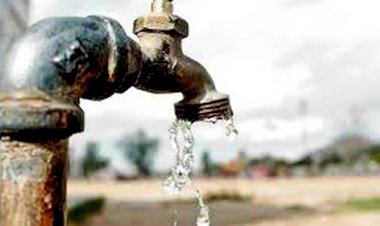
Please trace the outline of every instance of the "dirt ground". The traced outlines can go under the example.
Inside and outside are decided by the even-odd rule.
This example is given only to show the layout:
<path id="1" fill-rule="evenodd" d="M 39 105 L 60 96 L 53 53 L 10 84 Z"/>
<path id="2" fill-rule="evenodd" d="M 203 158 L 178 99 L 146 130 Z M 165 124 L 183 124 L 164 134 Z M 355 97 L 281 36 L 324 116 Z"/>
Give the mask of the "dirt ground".
<path id="1" fill-rule="evenodd" d="M 296 218 L 284 220 L 280 220 L 268 221 L 255 224 L 247 224 L 243 226 L 376 226 L 380 225 L 380 212 L 374 212 L 372 213 L 361 213 L 339 214 L 325 215 L 313 217 L 302 218 L 300 219 Z"/>
<path id="2" fill-rule="evenodd" d="M 336 212 L 334 208 L 341 203 L 353 199 L 380 197 L 380 177 L 331 177 L 325 178 L 281 179 L 256 181 L 241 179 L 197 179 L 193 183 L 204 193 L 226 190 L 239 192 L 252 197 L 252 203 L 234 203 L 219 202 L 211 204 L 211 210 L 215 225 L 242 226 L 353 226 L 378 226 L 380 221 L 380 212 Z M 179 217 L 181 226 L 194 225 L 193 222 L 196 216 L 196 207 L 195 203 L 183 204 L 174 204 L 170 206 L 160 205 L 174 199 L 165 193 L 161 185 L 163 180 L 149 180 L 151 181 L 109 182 L 91 182 L 69 181 L 69 197 L 105 196 L 109 204 L 103 216 L 98 217 L 92 226 L 102 225 L 117 226 L 157 226 L 172 225 L 173 209 L 179 209 L 178 213 L 189 213 Z M 193 199 L 195 194 L 189 189 L 181 195 L 180 200 Z"/>

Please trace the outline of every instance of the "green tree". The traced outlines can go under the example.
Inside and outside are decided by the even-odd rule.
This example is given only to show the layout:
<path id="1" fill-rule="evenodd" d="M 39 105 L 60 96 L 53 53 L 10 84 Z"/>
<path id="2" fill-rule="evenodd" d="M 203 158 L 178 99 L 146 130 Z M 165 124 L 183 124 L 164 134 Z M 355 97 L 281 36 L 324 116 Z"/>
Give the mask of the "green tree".
<path id="1" fill-rule="evenodd" d="M 152 175 L 152 166 L 154 155 L 157 151 L 159 146 L 159 140 L 154 138 L 149 138 L 143 130 L 138 130 L 134 135 L 127 137 L 119 142 L 120 145 L 124 152 L 124 156 L 130 160 L 136 167 L 140 176 L 146 177 Z"/>
<path id="2" fill-rule="evenodd" d="M 371 146 L 371 141 L 364 137 L 359 136 L 355 135 L 346 135 L 336 139 L 330 147 L 331 151 L 337 154 L 339 158 L 343 161 L 342 163 L 347 167 L 351 168 L 352 167 L 361 160 L 361 157 L 363 153 L 363 150 L 369 149 Z"/>
<path id="3" fill-rule="evenodd" d="M 204 151 L 202 154 L 201 158 L 202 170 L 203 175 L 207 176 L 211 176 L 213 172 L 212 172 L 213 170 L 211 157 L 209 151 Z"/>
<path id="4" fill-rule="evenodd" d="M 99 151 L 99 147 L 98 143 L 94 142 L 90 142 L 86 144 L 85 154 L 82 160 L 81 167 L 83 174 L 84 178 L 88 178 L 95 173 L 101 169 L 107 167 L 109 162 L 106 159 L 99 157 L 98 153 Z"/>
<path id="5" fill-rule="evenodd" d="M 363 153 L 367 153 L 365 154 L 369 155 L 369 159 L 374 162 L 378 164 L 380 164 L 380 145 L 378 144 L 374 145 L 373 145 L 368 149 L 363 151 Z"/>

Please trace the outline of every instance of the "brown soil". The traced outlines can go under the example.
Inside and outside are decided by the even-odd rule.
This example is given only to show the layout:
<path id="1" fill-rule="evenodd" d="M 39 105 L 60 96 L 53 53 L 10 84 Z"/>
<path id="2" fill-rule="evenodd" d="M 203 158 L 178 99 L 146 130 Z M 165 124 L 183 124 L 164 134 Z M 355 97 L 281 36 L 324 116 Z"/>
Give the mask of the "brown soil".
<path id="1" fill-rule="evenodd" d="M 217 202 L 210 205 L 213 217 L 213 225 L 223 226 L 231 225 L 240 226 L 335 226 L 378 226 L 380 221 L 380 213 L 334 213 L 334 207 L 338 204 L 350 199 L 374 197 L 380 197 L 380 177 L 364 177 L 360 178 L 338 177 L 331 178 L 314 178 L 267 180 L 256 181 L 241 179 L 203 179 L 195 180 L 195 184 L 205 193 L 212 191 L 233 190 L 253 197 L 253 203 L 231 202 Z M 133 181 L 121 183 L 109 182 L 88 182 L 70 181 L 69 186 L 69 195 L 73 197 L 94 196 L 105 196 L 108 200 L 108 206 L 104 214 L 95 219 L 92 224 L 85 224 L 89 226 L 163 226 L 172 225 L 174 209 L 178 209 L 179 226 L 193 226 L 197 210 L 195 202 L 183 201 L 195 198 L 190 190 L 185 191 L 181 196 L 180 201 L 175 203 L 167 202 L 174 199 L 164 192 L 161 186 L 163 180 L 153 180 L 151 181 Z"/>

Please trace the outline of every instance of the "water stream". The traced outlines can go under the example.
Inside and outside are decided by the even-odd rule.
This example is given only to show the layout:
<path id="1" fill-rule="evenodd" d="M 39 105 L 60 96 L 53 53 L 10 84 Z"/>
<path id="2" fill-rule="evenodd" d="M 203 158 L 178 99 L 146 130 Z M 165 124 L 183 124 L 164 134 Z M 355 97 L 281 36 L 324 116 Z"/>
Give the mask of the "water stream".
<path id="1" fill-rule="evenodd" d="M 191 130 L 192 122 L 182 120 L 178 120 L 173 123 L 169 130 L 170 139 L 171 145 L 176 154 L 176 164 L 173 168 L 169 177 L 164 181 L 164 187 L 169 194 L 178 196 L 184 187 L 190 185 L 192 189 L 195 193 L 198 201 L 199 210 L 199 214 L 196 222 L 196 226 L 210 226 L 211 222 L 209 212 L 209 207 L 205 203 L 201 193 L 191 181 L 190 176 L 191 176 L 194 160 L 194 154 L 192 149 L 194 144 L 194 138 Z M 226 135 L 229 140 L 237 140 L 238 132 L 234 125 L 233 118 L 226 118 L 224 121 L 226 125 Z M 215 123 L 219 121 L 217 118 L 207 119 L 206 122 Z M 178 225 L 177 219 L 174 219 L 174 226 Z M 176 212 L 175 217 L 177 214 L 177 210 Z"/>
<path id="2" fill-rule="evenodd" d="M 191 131 L 191 122 L 182 120 L 178 120 L 174 122 L 169 130 L 170 137 L 170 141 L 173 149 L 176 153 L 176 165 L 172 168 L 171 175 L 165 180 L 164 185 L 165 189 L 172 195 L 178 195 L 181 191 L 190 181 L 190 174 L 191 174 L 194 161 L 194 157 L 193 153 L 192 148 L 194 144 L 194 140 L 193 135 Z"/>

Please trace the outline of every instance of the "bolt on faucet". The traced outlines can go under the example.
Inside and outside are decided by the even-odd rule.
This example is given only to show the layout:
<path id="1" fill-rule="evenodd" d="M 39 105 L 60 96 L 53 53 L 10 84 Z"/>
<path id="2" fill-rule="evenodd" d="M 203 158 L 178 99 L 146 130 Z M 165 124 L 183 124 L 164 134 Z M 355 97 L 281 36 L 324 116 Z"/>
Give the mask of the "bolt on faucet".
<path id="1" fill-rule="evenodd" d="M 133 87 L 153 93 L 169 93 L 182 92 L 183 100 L 175 104 L 175 112 L 178 119 L 187 120 L 192 122 L 212 118 L 224 119 L 233 116 L 228 96 L 217 92 L 214 83 L 206 69 L 199 63 L 183 53 L 181 43 L 183 38 L 188 37 L 188 23 L 183 19 L 173 14 L 173 4 L 171 0 L 153 0 L 150 14 L 137 18 L 134 24 L 134 32 L 138 38 L 138 42 L 128 37 L 120 24 L 116 21 L 107 17 L 92 16 L 84 18 L 74 17 L 58 17 L 45 19 L 33 25 L 17 38 L 7 53 L 4 70 L 0 72 L 0 136 L 2 140 L 0 148 L 1 168 L 1 226 L 29 225 L 34 226 L 60 226 L 65 224 L 65 216 L 67 141 L 71 135 L 84 130 L 84 112 L 79 106 L 80 99 L 102 100 L 116 93 L 122 93 Z"/>

